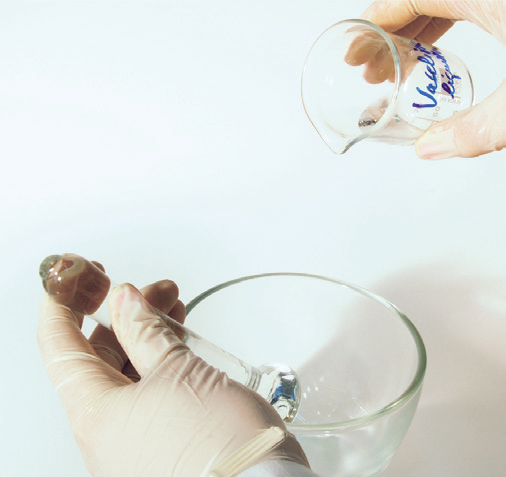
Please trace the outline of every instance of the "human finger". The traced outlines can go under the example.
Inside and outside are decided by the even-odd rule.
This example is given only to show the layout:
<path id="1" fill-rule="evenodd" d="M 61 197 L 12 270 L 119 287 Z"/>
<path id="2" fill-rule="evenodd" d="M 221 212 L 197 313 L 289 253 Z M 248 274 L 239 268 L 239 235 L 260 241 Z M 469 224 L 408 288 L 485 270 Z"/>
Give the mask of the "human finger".
<path id="1" fill-rule="evenodd" d="M 390 32 L 402 37 L 410 38 L 415 39 L 426 27 L 431 21 L 433 18 L 425 15 L 420 15 L 412 21 L 394 32 Z"/>
<path id="2" fill-rule="evenodd" d="M 506 41 L 506 30 L 504 26 L 506 11 L 506 4 L 505 0 L 470 1 L 466 2 L 451 0 L 401 0 L 397 1 L 377 0 L 365 11 L 362 17 L 376 23 L 388 32 L 395 32 L 404 27 L 422 15 L 448 20 L 434 23 L 429 37 L 430 28 L 427 28 L 427 35 L 418 41 L 432 42 L 441 36 L 455 21 L 464 20 L 470 21 L 494 36 L 504 45 Z"/>
<path id="3" fill-rule="evenodd" d="M 423 30 L 419 32 L 416 36 L 404 35 L 400 35 L 406 37 L 415 39 L 415 40 L 423 43 L 432 44 L 434 43 L 448 31 L 456 22 L 453 20 L 437 17 L 432 17 Z"/>
<path id="4" fill-rule="evenodd" d="M 102 271 L 102 272 L 106 273 L 105 267 L 99 262 L 97 261 L 92 261 L 90 262 Z"/>
<path id="5" fill-rule="evenodd" d="M 351 66 L 356 66 L 363 65 L 362 75 L 365 81 L 371 84 L 379 84 L 395 76 L 395 67 L 389 46 L 380 35 L 375 32 L 367 32 L 359 35 L 352 41 L 345 56 L 345 62 Z"/>
<path id="6" fill-rule="evenodd" d="M 375 32 L 359 32 L 350 44 L 344 58 L 345 62 L 351 66 L 358 66 L 366 63 L 372 60 L 384 46 L 384 40 Z"/>
<path id="7" fill-rule="evenodd" d="M 122 370 L 122 374 L 128 378 L 133 382 L 137 382 L 140 380 L 140 376 L 130 360 L 128 360 L 124 366 Z"/>
<path id="8" fill-rule="evenodd" d="M 133 365 L 141 377 L 170 357 L 188 350 L 188 348 L 181 340 L 184 334 L 184 329 L 175 321 L 169 326 L 157 309 L 152 307 L 140 292 L 130 284 L 123 284 L 114 289 L 109 300 L 109 306 L 112 325 L 118 339 Z"/>
<path id="9" fill-rule="evenodd" d="M 180 323 L 184 323 L 185 315 L 181 308 L 182 302 L 178 301 L 179 291 L 177 284 L 170 280 L 162 280 L 142 288 L 141 293 L 149 303 L 163 313 L 168 315 Z"/>
<path id="10" fill-rule="evenodd" d="M 474 157 L 494 151 L 498 151 L 506 147 L 506 130 L 504 126 L 506 122 L 506 80 L 503 80 L 501 86 L 490 96 L 480 103 L 471 108 L 455 114 L 450 118 L 432 126 L 415 142 L 415 151 L 422 159 L 441 159 L 453 157 Z"/>
<path id="11" fill-rule="evenodd" d="M 77 313 L 76 316 L 89 315 L 95 313 L 106 297 L 110 286 L 110 280 L 104 272 L 103 266 L 89 261 L 75 254 L 67 254 L 60 255 L 50 255 L 43 260 L 39 268 L 39 272 L 45 291 L 59 304 L 67 306 Z"/>
<path id="12" fill-rule="evenodd" d="M 58 391 L 65 407 L 71 411 L 82 412 L 99 396 L 112 388 L 130 382 L 118 372 L 98 357 L 93 348 L 81 331 L 79 321 L 83 318 L 79 314 L 62 305 L 55 303 L 47 294 L 42 301 L 37 337 L 40 350 L 46 369 L 51 380 Z"/>
<path id="13" fill-rule="evenodd" d="M 456 2 L 425 0 L 404 0 L 398 1 L 376 0 L 367 8 L 362 17 L 382 27 L 385 31 L 392 32 L 397 32 L 404 28 L 409 32 L 409 25 L 413 22 L 420 21 L 418 18 L 423 16 L 431 18 L 436 17 L 444 18 L 455 21 L 465 19 L 461 12 L 457 8 Z"/>
<path id="14" fill-rule="evenodd" d="M 138 381 L 138 375 L 132 365 L 128 365 L 129 359 L 118 340 L 114 332 L 98 324 L 90 337 L 89 341 L 98 356 L 117 370 L 131 378 L 136 378 Z M 162 280 L 142 288 L 140 291 L 150 305 L 180 322 L 184 323 L 185 313 L 184 306 L 181 307 L 182 303 L 178 299 L 179 290 L 177 286 L 173 281 L 167 280 Z M 98 266 L 101 264 L 94 264 Z"/>
<path id="15" fill-rule="evenodd" d="M 172 309 L 168 312 L 168 316 L 175 320 L 176 321 L 182 324 L 185 322 L 186 316 L 186 308 L 184 304 L 181 300 L 177 300 L 176 304 L 172 307 Z"/>
<path id="16" fill-rule="evenodd" d="M 100 358 L 118 371 L 122 372 L 123 369 L 128 360 L 128 356 L 127 356 L 113 331 L 99 324 L 95 328 L 90 337 L 89 342 L 97 355 Z"/>
<path id="17" fill-rule="evenodd" d="M 345 61 L 352 66 L 357 66 L 371 61 L 386 48 L 388 51 L 388 48 L 382 36 L 377 32 L 360 32 L 351 43 L 345 56 Z M 398 34 L 397 35 L 410 38 L 416 38 L 431 21 L 431 17 L 421 16 L 394 33 Z"/>
<path id="18" fill-rule="evenodd" d="M 395 75 L 395 65 L 391 54 L 388 48 L 385 48 L 377 53 L 377 55 L 366 64 L 363 74 L 364 80 L 371 84 L 378 84 L 382 83 Z"/>

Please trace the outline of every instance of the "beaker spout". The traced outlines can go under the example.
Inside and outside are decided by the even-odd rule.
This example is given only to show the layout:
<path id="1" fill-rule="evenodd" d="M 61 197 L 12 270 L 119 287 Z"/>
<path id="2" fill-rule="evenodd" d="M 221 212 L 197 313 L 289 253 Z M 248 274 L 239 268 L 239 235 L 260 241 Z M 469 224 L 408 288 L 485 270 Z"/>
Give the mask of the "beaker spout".
<path id="1" fill-rule="evenodd" d="M 362 139 L 361 135 L 355 138 L 344 137 L 340 138 L 335 137 L 331 138 L 325 137 L 324 135 L 320 134 L 322 138 L 327 145 L 331 150 L 334 153 L 338 155 L 342 155 L 346 153 L 352 146 Z"/>

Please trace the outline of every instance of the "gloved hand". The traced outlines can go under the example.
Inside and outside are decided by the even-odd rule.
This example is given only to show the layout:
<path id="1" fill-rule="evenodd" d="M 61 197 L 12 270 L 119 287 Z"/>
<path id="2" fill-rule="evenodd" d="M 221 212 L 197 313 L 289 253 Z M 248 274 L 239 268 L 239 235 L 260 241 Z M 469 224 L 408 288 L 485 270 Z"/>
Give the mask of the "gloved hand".
<path id="1" fill-rule="evenodd" d="M 366 11 L 362 17 L 375 23 L 388 32 L 431 44 L 441 37 L 456 21 L 463 20 L 471 21 L 497 38 L 504 47 L 506 43 L 506 2 L 502 0 L 475 1 L 431 0 L 400 0 L 392 1 L 376 0 Z M 416 142 L 415 149 L 419 157 L 427 159 L 440 159 L 452 157 L 474 157 L 487 153 L 500 150 L 506 146 L 506 82 L 503 78 L 502 83 L 496 91 L 482 102 L 430 127 Z"/>
<path id="2" fill-rule="evenodd" d="M 38 332 L 39 345 L 47 371 L 61 398 L 88 470 L 94 476 L 200 477 L 205 475 L 265 430 L 274 426 L 282 430 L 280 442 L 249 465 L 272 459 L 284 459 L 307 466 L 307 461 L 298 442 L 287 430 L 277 412 L 259 395 L 210 366 L 190 351 L 156 313 L 153 306 L 182 323 L 185 315 L 183 304 L 178 299 L 177 285 L 169 281 L 160 281 L 139 291 L 131 285 L 122 285 L 115 289 L 109 299 L 113 332 L 99 325 L 88 340 L 80 331 L 83 315 L 55 302 L 47 295 L 43 301 Z"/>

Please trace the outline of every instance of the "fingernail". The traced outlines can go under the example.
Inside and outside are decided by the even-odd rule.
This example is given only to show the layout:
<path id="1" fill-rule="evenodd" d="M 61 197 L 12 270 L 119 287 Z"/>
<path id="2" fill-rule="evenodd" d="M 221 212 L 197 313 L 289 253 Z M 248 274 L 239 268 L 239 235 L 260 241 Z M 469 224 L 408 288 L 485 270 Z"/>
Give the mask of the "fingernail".
<path id="1" fill-rule="evenodd" d="M 123 285 L 119 285 L 113 288 L 112 288 L 109 294 L 109 301 L 110 303 L 114 303 L 115 308 L 119 309 L 123 307 L 125 299 L 129 299 L 127 297 L 127 288 Z"/>
<path id="2" fill-rule="evenodd" d="M 455 146 L 454 139 L 454 131 L 450 128 L 438 128 L 437 126 L 431 130 L 429 130 L 418 139 L 415 144 L 415 151 L 418 156 L 423 159 L 437 160 L 455 157 L 458 153 Z"/>
<path id="3" fill-rule="evenodd" d="M 132 285 L 128 283 L 123 283 L 113 288 L 110 293 L 109 297 L 109 301 L 113 301 L 115 305 L 118 309 L 124 308 L 125 306 L 137 300 L 137 289 Z"/>

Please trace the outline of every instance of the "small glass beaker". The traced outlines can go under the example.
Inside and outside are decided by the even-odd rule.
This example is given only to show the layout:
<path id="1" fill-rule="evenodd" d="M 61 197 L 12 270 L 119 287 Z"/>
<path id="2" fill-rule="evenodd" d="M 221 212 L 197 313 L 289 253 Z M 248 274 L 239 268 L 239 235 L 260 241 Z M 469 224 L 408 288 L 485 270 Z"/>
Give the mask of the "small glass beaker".
<path id="1" fill-rule="evenodd" d="M 302 100 L 306 113 L 317 131 L 333 152 L 341 154 L 360 141 L 366 139 L 398 145 L 411 145 L 433 123 L 446 119 L 456 112 L 468 108 L 473 104 L 474 92 L 471 76 L 463 62 L 454 54 L 436 47 L 388 33 L 368 20 L 352 19 L 342 21 L 327 29 L 314 43 L 307 57 L 302 74 Z"/>
<path id="2" fill-rule="evenodd" d="M 301 273 L 267 273 L 233 280 L 214 287 L 190 302 L 187 307 L 189 325 L 217 344 L 251 362 L 278 361 L 289 363 L 297 373 L 301 390 L 300 406 L 295 419 L 286 426 L 300 442 L 314 471 L 321 477 L 369 477 L 379 475 L 388 465 L 409 427 L 418 404 L 426 367 L 426 353 L 422 338 L 411 321 L 390 302 L 358 286 L 326 277 Z"/>

